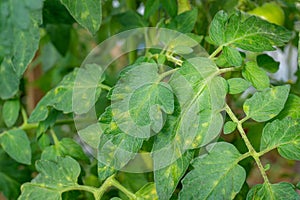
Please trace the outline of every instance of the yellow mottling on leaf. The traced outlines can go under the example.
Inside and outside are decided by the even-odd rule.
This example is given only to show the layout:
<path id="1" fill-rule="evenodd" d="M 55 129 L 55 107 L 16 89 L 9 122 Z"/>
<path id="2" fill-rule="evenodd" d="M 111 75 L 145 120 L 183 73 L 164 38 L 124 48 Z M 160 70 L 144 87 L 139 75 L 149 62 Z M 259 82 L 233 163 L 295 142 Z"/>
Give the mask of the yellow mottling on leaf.
<path id="1" fill-rule="evenodd" d="M 80 16 L 80 18 L 84 20 L 87 19 L 90 13 L 87 11 L 83 12 L 82 12 Z"/>

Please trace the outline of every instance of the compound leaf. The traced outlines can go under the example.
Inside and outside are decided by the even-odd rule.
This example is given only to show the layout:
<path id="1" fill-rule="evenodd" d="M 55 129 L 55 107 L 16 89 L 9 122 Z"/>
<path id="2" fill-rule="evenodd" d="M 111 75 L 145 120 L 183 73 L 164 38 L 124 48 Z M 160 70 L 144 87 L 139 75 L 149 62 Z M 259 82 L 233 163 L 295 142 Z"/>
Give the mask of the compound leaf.
<path id="1" fill-rule="evenodd" d="M 299 194 L 296 193 L 293 185 L 289 183 L 283 182 L 275 184 L 267 184 L 267 183 L 255 185 L 249 192 L 247 196 L 247 200 L 257 199 L 258 200 L 298 200 L 300 199 Z"/>
<path id="2" fill-rule="evenodd" d="M 247 62 L 242 72 L 243 77 L 248 81 L 251 82 L 254 87 L 259 90 L 262 90 L 269 87 L 270 83 L 270 80 L 266 72 L 262 69 L 258 67 L 256 63 L 252 62 Z"/>
<path id="3" fill-rule="evenodd" d="M 237 94 L 242 92 L 249 88 L 252 85 L 249 82 L 244 79 L 240 78 L 232 78 L 228 80 L 227 80 L 229 88 L 229 94 Z"/>
<path id="4" fill-rule="evenodd" d="M 221 46 L 225 46 L 232 45 L 239 48 L 246 50 L 257 52 L 268 51 L 275 50 L 273 46 L 282 46 L 291 39 L 292 33 L 283 27 L 278 25 L 272 24 L 255 16 L 250 16 L 242 13 L 238 11 L 229 16 L 228 14 L 223 11 L 219 11 L 215 16 L 210 26 L 209 32 L 210 38 L 216 45 Z"/>
<path id="5" fill-rule="evenodd" d="M 63 4 L 78 23 L 87 29 L 93 34 L 97 32 L 100 27 L 102 19 L 101 0 L 87 0 L 83 1 L 79 0 L 60 0 Z"/>
<path id="6" fill-rule="evenodd" d="M 286 118 L 282 120 L 276 120 L 270 123 L 269 123 L 264 127 L 262 136 L 261 141 L 261 145 L 260 149 L 263 150 L 271 150 L 275 148 L 277 148 L 280 155 L 288 159 L 296 160 L 300 160 L 300 120 L 295 120 L 287 118 Z"/>
<path id="7" fill-rule="evenodd" d="M 194 169 L 187 174 L 182 181 L 183 188 L 179 194 L 179 199 L 233 199 L 242 187 L 246 177 L 246 172 L 238 163 L 240 159 L 241 155 L 235 147 L 231 144 L 223 142 L 218 143 L 214 143 L 207 146 L 209 153 L 201 157 L 195 159 L 192 164 Z"/>
<path id="8" fill-rule="evenodd" d="M 258 122 L 262 122 L 267 121 L 278 115 L 280 111 L 284 108 L 285 103 L 288 97 L 290 88 L 290 85 L 285 85 L 283 86 L 277 86 L 272 88 L 268 88 L 262 91 L 257 92 L 250 98 L 246 100 L 243 106 L 244 111 L 248 117 Z"/>

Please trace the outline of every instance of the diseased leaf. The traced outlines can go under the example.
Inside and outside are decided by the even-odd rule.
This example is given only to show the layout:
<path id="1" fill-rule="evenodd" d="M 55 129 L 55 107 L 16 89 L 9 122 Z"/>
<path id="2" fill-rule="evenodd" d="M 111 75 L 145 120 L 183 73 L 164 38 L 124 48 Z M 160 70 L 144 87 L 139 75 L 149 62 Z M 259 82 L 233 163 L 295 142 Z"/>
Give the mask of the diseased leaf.
<path id="1" fill-rule="evenodd" d="M 242 92 L 243 92 L 251 86 L 251 84 L 247 81 L 245 79 L 239 78 L 232 78 L 228 80 L 227 81 L 229 88 L 229 94 L 238 94 Z"/>
<path id="2" fill-rule="evenodd" d="M 239 48 L 246 50 L 257 52 L 268 51 L 275 50 L 273 46 L 282 46 L 291 39 L 292 33 L 283 27 L 278 25 L 272 24 L 255 16 L 250 16 L 245 14 L 238 11 L 229 16 L 228 14 L 223 11 L 219 11 L 215 16 L 210 26 L 209 33 L 211 39 L 216 45 L 221 46 L 225 46 L 232 45 Z"/>
<path id="3" fill-rule="evenodd" d="M 25 164 L 31 164 L 31 151 L 30 142 L 27 136 L 26 132 L 21 129 L 13 129 L 0 134 L 0 143 L 4 151 L 8 153 L 8 155 L 18 162 Z"/>
<path id="4" fill-rule="evenodd" d="M 284 108 L 277 117 L 278 119 L 282 119 L 286 117 L 290 117 L 294 119 L 299 119 L 300 117 L 300 97 L 296 95 L 292 94 L 289 94 L 289 95 Z"/>
<path id="5" fill-rule="evenodd" d="M 75 160 L 70 157 L 62 158 L 63 157 L 58 157 L 56 162 L 47 160 L 40 160 L 36 162 L 36 168 L 39 173 L 30 183 L 26 183 L 22 185 L 21 189 L 22 193 L 18 200 L 25 200 L 30 199 L 35 200 L 43 198 L 43 199 L 52 200 L 56 199 L 61 200 L 61 196 L 62 192 L 67 188 L 65 187 L 73 186 L 77 186 L 77 180 L 80 173 L 80 166 Z"/>
<path id="6" fill-rule="evenodd" d="M 96 123 L 78 131 L 78 133 L 81 139 L 90 146 L 95 149 L 97 149 L 98 146 L 100 141 L 100 137 L 102 133 L 103 132 L 99 123 Z"/>
<path id="7" fill-rule="evenodd" d="M 65 113 L 75 112 L 81 114 L 87 112 L 95 103 L 99 96 L 101 92 L 101 88 L 100 84 L 103 80 L 102 75 L 102 68 L 95 64 L 89 64 L 84 68 L 77 68 L 72 72 L 65 76 L 62 80 L 57 87 L 49 91 L 40 101 L 32 113 L 29 119 L 30 123 L 42 121 L 46 119 L 49 113 L 49 107 L 58 110 L 62 111 Z"/>
<path id="8" fill-rule="evenodd" d="M 188 150 L 190 151 L 187 151 L 182 155 L 174 162 L 163 168 L 155 170 L 154 173 L 154 179 L 156 186 L 157 193 L 160 199 L 170 199 L 179 182 L 184 175 L 192 159 L 194 154 L 193 150 Z M 165 160 L 161 160 L 162 163 Z"/>
<path id="9" fill-rule="evenodd" d="M 20 78 L 33 58 L 38 47 L 40 37 L 39 26 L 41 24 L 43 0 L 38 0 L 30 3 L 24 0 L 18 1 L 0 1 L 0 6 L 0 46 L 0 98 L 7 99 L 13 97 L 18 90 Z"/>
<path id="10" fill-rule="evenodd" d="M 295 120 L 287 118 L 286 118 L 282 120 L 276 120 L 270 123 L 269 123 L 264 127 L 262 135 L 261 142 L 260 150 L 271 150 L 275 148 L 277 148 L 280 155 L 288 159 L 296 160 L 300 160 L 300 120 Z"/>
<path id="11" fill-rule="evenodd" d="M 236 123 L 232 121 L 229 121 L 225 123 L 224 126 L 224 132 L 223 130 L 224 134 L 230 134 L 231 133 L 236 129 L 237 125 Z"/>
<path id="12" fill-rule="evenodd" d="M 137 200 L 158 200 L 158 197 L 156 191 L 155 184 L 153 183 L 148 183 L 145 185 L 135 193 L 135 194 L 137 198 Z"/>
<path id="13" fill-rule="evenodd" d="M 249 192 L 247 196 L 247 200 L 251 200 L 255 199 L 260 200 L 299 200 L 300 198 L 300 197 L 295 190 L 293 185 L 289 183 L 283 182 L 275 184 L 267 184 L 267 183 L 255 185 Z"/>
<path id="14" fill-rule="evenodd" d="M 78 23 L 87 29 L 93 34 L 97 32 L 100 27 L 102 20 L 101 0 L 87 0 L 83 1 L 79 0 L 61 0 L 62 4 L 67 8 L 70 13 Z"/>
<path id="15" fill-rule="evenodd" d="M 229 64 L 233 66 L 237 66 L 235 67 L 241 66 L 242 62 L 242 57 L 238 50 L 234 48 L 228 46 L 224 46 L 223 49 L 223 53 L 228 63 Z"/>
<path id="16" fill-rule="evenodd" d="M 262 69 L 258 67 L 256 63 L 252 62 L 247 62 L 242 72 L 243 77 L 248 81 L 251 82 L 254 87 L 259 90 L 262 90 L 269 87 L 270 83 L 269 77 L 268 76 L 266 72 Z"/>
<path id="17" fill-rule="evenodd" d="M 209 153 L 201 157 L 195 158 L 192 164 L 194 169 L 187 174 L 182 181 L 183 187 L 179 195 L 179 199 L 185 200 L 186 199 L 233 199 L 240 190 L 241 189 L 246 178 L 246 172 L 238 163 L 240 160 L 241 155 L 235 147 L 231 144 L 223 142 L 208 145 L 208 149 Z"/>
<path id="18" fill-rule="evenodd" d="M 7 127 L 9 127 L 13 126 L 18 118 L 20 109 L 20 103 L 18 99 L 11 99 L 13 100 L 8 100 L 3 104 L 2 115 L 2 116 Z"/>
<path id="19" fill-rule="evenodd" d="M 286 101 L 288 97 L 290 88 L 290 85 L 284 85 L 282 86 L 277 86 L 272 88 L 268 88 L 262 91 L 258 92 L 257 92 L 250 98 L 246 100 L 243 106 L 244 111 L 248 117 L 258 122 L 262 122 L 267 121 L 275 117 L 284 107 Z"/>
<path id="20" fill-rule="evenodd" d="M 157 64 L 153 63 L 140 63 L 132 66 L 123 73 L 120 79 L 113 89 L 111 97 L 112 103 L 111 107 L 113 119 L 124 133 L 140 138 L 147 138 L 151 137 L 152 131 L 159 132 L 163 126 L 165 113 L 170 114 L 173 112 L 174 106 L 174 99 L 172 89 L 167 83 L 161 82 Z"/>

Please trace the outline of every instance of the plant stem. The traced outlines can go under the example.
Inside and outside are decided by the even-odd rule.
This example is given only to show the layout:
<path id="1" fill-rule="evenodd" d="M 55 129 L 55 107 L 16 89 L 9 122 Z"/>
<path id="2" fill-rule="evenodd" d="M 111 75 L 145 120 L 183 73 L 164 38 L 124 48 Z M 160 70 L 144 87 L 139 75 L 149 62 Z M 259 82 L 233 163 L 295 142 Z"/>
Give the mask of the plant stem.
<path id="1" fill-rule="evenodd" d="M 231 67 L 229 68 L 219 69 L 219 74 L 222 74 L 228 72 L 237 71 L 240 69 L 236 67 Z"/>
<path id="2" fill-rule="evenodd" d="M 210 59 L 214 58 L 217 54 L 221 52 L 223 48 L 223 44 L 222 46 L 219 46 L 209 57 Z"/>
<path id="3" fill-rule="evenodd" d="M 54 129 L 50 129 L 50 132 L 54 142 L 54 144 L 58 146 L 59 145 L 59 141 L 54 131 L 52 130 Z"/>
<path id="4" fill-rule="evenodd" d="M 170 70 L 163 73 L 159 75 L 159 81 L 163 80 L 164 78 L 176 72 L 179 68 L 175 68 L 175 69 Z"/>
<path id="5" fill-rule="evenodd" d="M 167 60 L 176 64 L 177 65 L 182 66 L 183 62 L 182 60 L 176 58 L 172 55 L 168 53 L 166 55 Z"/>
<path id="6" fill-rule="evenodd" d="M 105 90 L 110 91 L 111 89 L 111 87 L 107 85 L 101 83 L 99 84 L 100 88 L 101 88 Z"/>
<path id="7" fill-rule="evenodd" d="M 246 134 L 242 126 L 242 122 L 238 120 L 234 113 L 232 111 L 230 107 L 226 104 L 225 109 L 227 113 L 231 119 L 231 120 L 237 124 L 237 128 L 248 149 L 250 154 L 254 159 L 257 164 L 258 167 L 263 178 L 265 183 L 270 184 L 270 183 L 266 174 L 263 166 L 259 158 L 260 156 L 260 154 L 256 152 L 246 135 Z"/>
<path id="8" fill-rule="evenodd" d="M 23 123 L 19 128 L 19 129 L 28 130 L 34 129 L 38 128 L 39 124 L 40 123 Z M 59 125 L 66 124 L 74 123 L 74 120 L 72 119 L 62 119 L 64 120 L 59 120 L 55 122 L 55 125 Z"/>

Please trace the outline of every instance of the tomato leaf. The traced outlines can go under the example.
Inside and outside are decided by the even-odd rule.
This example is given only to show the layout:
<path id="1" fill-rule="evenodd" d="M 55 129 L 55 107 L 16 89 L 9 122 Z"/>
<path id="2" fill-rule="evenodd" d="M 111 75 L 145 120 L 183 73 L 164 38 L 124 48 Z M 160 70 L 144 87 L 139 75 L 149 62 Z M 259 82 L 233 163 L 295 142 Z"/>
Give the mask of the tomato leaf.
<path id="1" fill-rule="evenodd" d="M 268 88 L 262 91 L 258 92 L 257 92 L 250 98 L 246 100 L 243 106 L 244 111 L 248 117 L 258 122 L 262 122 L 267 121 L 275 117 L 284 107 L 286 101 L 288 97 L 290 88 L 290 85 L 285 85 L 283 86 L 277 86 L 272 88 Z"/>
<path id="2" fill-rule="evenodd" d="M 229 16 L 228 14 L 223 11 L 219 11 L 215 16 L 210 26 L 209 32 L 211 40 L 218 46 L 225 46 L 232 45 L 239 48 L 246 50 L 257 52 L 268 51 L 275 50 L 273 46 L 282 46 L 291 39 L 292 33 L 283 27 L 270 23 L 255 16 L 250 16 L 242 13 L 238 11 Z"/>
<path id="3" fill-rule="evenodd" d="M 187 174 L 182 181 L 183 187 L 179 195 L 179 199 L 233 199 L 235 196 L 241 189 L 246 178 L 246 173 L 244 169 L 238 163 L 241 155 L 238 151 L 233 145 L 223 142 L 208 145 L 209 153 L 201 157 L 195 158 L 192 164 L 194 169 Z"/>
<path id="4" fill-rule="evenodd" d="M 300 151 L 299 153 L 300 145 L 300 121 L 287 118 L 286 118 L 282 120 L 276 120 L 266 125 L 263 130 L 260 149 L 263 150 L 271 150 L 275 148 L 277 148 L 280 155 L 288 159 L 296 160 L 300 160 Z"/>

